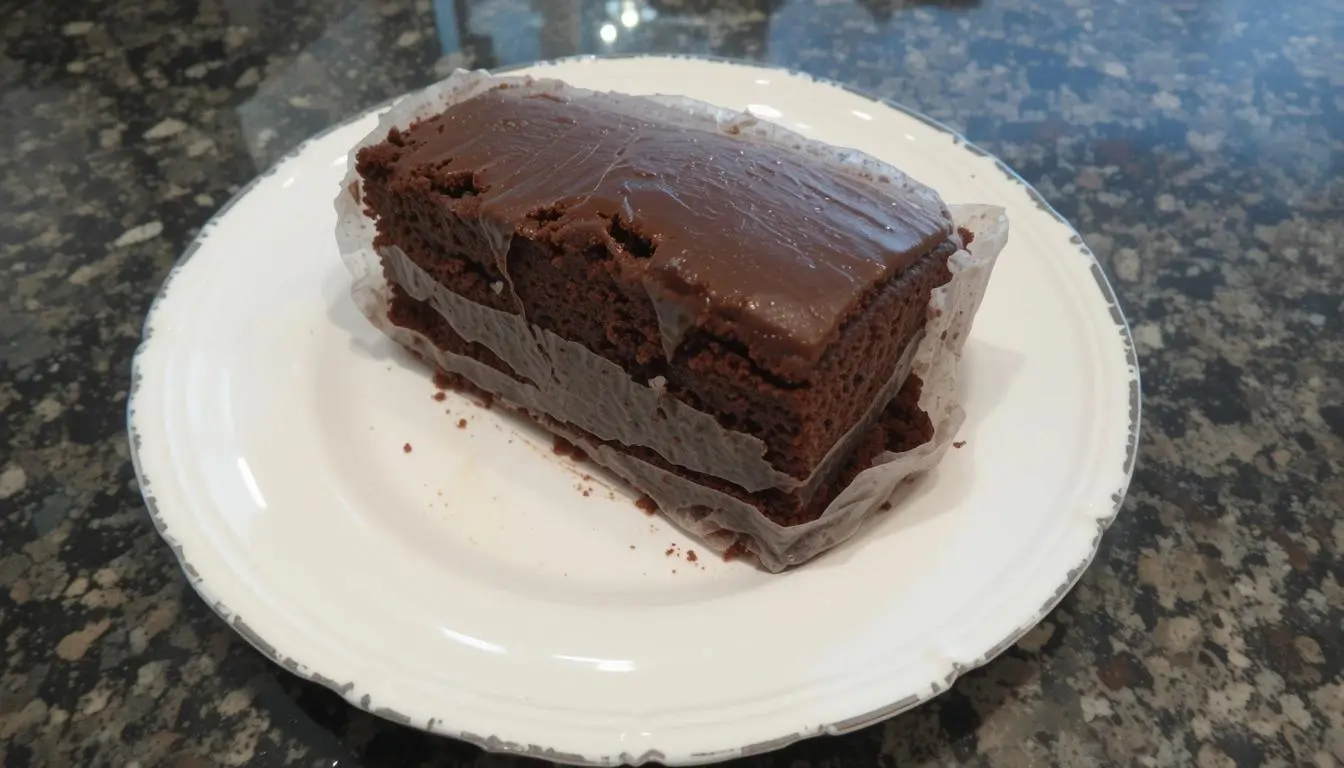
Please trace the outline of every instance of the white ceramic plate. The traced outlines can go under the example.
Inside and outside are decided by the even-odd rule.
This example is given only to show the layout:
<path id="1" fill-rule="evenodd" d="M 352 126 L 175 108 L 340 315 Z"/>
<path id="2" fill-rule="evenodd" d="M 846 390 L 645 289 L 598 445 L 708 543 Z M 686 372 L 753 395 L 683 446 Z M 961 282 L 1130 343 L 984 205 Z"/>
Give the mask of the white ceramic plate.
<path id="1" fill-rule="evenodd" d="M 964 441 L 903 505 L 847 544 L 801 568 L 773 577 L 740 562 L 688 558 L 696 544 L 659 519 L 639 513 L 628 496 L 554 454 L 548 438 L 455 396 L 436 402 L 427 372 L 373 329 L 349 300 L 349 278 L 334 246 L 332 200 L 352 144 L 376 123 L 369 113 L 313 139 L 244 191 L 206 227 L 173 273 L 151 311 L 138 355 L 129 418 L 139 479 L 152 515 L 195 587 L 220 615 L 266 654 L 297 674 L 332 687 L 357 706 L 410 725 L 502 750 L 575 763 L 704 763 L 772 749 L 811 735 L 850 731 L 914 706 L 1008 647 L 1057 603 L 1086 567 L 1127 486 L 1136 444 L 1140 389 L 1130 337 L 1101 271 L 1074 231 L 1002 165 L 940 126 L 890 105 L 786 71 L 687 58 L 571 59 L 528 70 L 590 88 L 642 93 L 679 93 L 777 120 L 806 134 L 875 154 L 938 189 L 949 202 L 988 202 L 1006 207 L 1013 231 L 966 349 Z"/>

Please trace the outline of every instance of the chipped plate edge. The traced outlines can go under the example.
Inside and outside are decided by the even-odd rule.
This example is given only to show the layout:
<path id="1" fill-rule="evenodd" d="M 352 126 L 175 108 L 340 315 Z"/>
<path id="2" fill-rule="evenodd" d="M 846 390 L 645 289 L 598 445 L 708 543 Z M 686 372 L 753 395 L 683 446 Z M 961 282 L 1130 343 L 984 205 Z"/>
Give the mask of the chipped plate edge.
<path id="1" fill-rule="evenodd" d="M 850 733 L 906 712 L 948 690 L 959 677 L 995 659 L 1045 618 L 1072 589 L 1095 558 L 1102 537 L 1119 512 L 1130 483 L 1137 458 L 1142 408 L 1139 366 L 1132 334 L 1114 291 L 1096 257 L 1070 223 L 1051 206 L 1040 193 L 1001 160 L 942 123 L 901 104 L 841 83 L 782 66 L 714 56 L 628 54 L 603 56 L 583 55 L 517 65 L 491 70 L 498 74 L 597 60 L 646 59 L 696 60 L 777 72 L 841 90 L 909 116 L 952 138 L 954 144 L 993 161 L 997 169 L 1011 182 L 1021 185 L 1039 208 L 1073 233 L 1069 241 L 1089 263 L 1090 271 L 1122 339 L 1127 364 L 1130 371 L 1128 429 L 1124 463 L 1124 483 L 1112 493 L 1110 513 L 1096 519 L 1096 531 L 1085 556 L 1067 572 L 1058 588 L 1030 619 L 968 663 L 953 663 L 944 677 L 934 681 L 923 694 L 912 695 L 867 713 L 736 748 L 692 754 L 672 764 L 689 765 L 713 763 L 775 751 L 807 738 Z M 172 268 L 150 304 L 143 327 L 142 338 L 133 357 L 127 416 L 130 454 L 139 488 L 154 526 L 175 555 L 190 585 L 220 618 L 265 657 L 300 678 L 329 688 L 355 707 L 398 724 L 465 741 L 493 753 L 514 755 L 580 766 L 638 765 L 668 760 L 663 752 L 653 749 L 638 755 L 624 753 L 593 756 L 560 752 L 552 748 L 456 730 L 443 720 L 431 717 L 423 724 L 397 711 L 375 705 L 367 694 L 357 697 L 355 682 L 341 683 L 294 661 L 250 628 L 245 619 L 216 598 L 176 541 L 162 516 L 140 456 L 141 436 L 135 427 L 135 404 L 141 378 L 141 356 L 150 343 L 154 316 L 179 273 L 233 206 L 283 165 L 326 136 L 393 104 L 398 96 L 336 123 L 302 142 L 241 188 L 209 218 Z"/>

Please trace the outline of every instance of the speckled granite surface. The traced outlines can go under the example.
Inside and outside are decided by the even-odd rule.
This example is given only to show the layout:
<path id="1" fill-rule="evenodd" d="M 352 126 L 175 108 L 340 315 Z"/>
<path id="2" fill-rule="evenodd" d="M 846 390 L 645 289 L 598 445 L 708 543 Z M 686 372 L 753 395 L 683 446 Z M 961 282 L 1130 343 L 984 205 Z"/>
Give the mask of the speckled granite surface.
<path id="1" fill-rule="evenodd" d="M 130 360 L 151 295 L 199 226 L 241 185 L 312 132 L 462 64 L 492 66 L 584 51 L 676 51 L 764 59 L 849 83 L 924 110 L 1002 156 L 1075 223 L 1106 266 L 1134 325 L 1145 379 L 1144 444 L 1130 496 L 1097 561 L 1059 609 L 1013 649 L 926 707 L 847 737 L 816 740 L 750 761 L 759 766 L 918 765 L 1344 765 L 1344 114 L 1344 10 L 1335 2 L 992 0 L 923 5 L 889 0 L 650 2 L 654 18 L 606 46 L 597 31 L 619 4 L 533 0 L 270 2 L 255 0 L 7 2 L 0 7 L 0 435 L 0 765 L 234 766 L 502 765 L 517 762 L 379 721 L 271 665 L 223 625 L 191 591 L 145 516 L 129 459 L 123 421 Z"/>

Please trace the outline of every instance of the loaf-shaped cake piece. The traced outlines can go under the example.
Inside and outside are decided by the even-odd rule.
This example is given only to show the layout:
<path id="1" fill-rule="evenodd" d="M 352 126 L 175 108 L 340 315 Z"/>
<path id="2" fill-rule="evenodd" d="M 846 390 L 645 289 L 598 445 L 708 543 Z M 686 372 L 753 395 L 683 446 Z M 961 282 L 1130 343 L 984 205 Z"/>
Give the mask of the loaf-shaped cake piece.
<path id="1" fill-rule="evenodd" d="M 960 245 L 942 201 L 927 188 L 844 172 L 805 153 L 754 139 L 689 126 L 663 105 L 620 94 L 564 96 L 504 84 L 404 128 L 357 153 L 364 203 L 377 222 L 377 246 L 393 289 L 392 320 L 543 392 L 540 415 L 665 469 L 756 501 L 767 516 L 784 524 L 815 518 L 834 494 L 835 481 L 905 381 L 903 359 L 923 332 L 931 290 L 949 279 L 947 259 Z M 548 332 L 619 368 L 632 383 L 657 392 L 644 403 L 621 402 L 586 362 L 547 355 L 537 333 Z M 433 306 L 425 279 L 461 298 L 445 311 Z M 519 319 L 501 325 L 500 313 Z"/>
<path id="2" fill-rule="evenodd" d="M 354 278 L 353 298 L 372 324 L 460 385 L 540 424 L 630 484 L 713 550 L 746 552 L 772 572 L 803 562 L 851 537 L 906 482 L 938 464 L 965 418 L 956 397 L 957 362 L 1008 232 L 1003 210 L 985 205 L 946 206 L 935 192 L 874 157 L 811 140 L 766 121 L 678 96 L 641 97 L 585 90 L 557 81 L 462 72 L 397 102 L 353 151 L 337 202 L 337 242 Z"/>

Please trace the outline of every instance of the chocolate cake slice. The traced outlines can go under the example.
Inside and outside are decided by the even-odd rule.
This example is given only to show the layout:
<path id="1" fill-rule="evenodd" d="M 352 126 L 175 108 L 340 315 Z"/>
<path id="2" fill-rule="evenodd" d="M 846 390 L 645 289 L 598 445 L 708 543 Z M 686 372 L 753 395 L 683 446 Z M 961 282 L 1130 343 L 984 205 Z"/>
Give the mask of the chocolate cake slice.
<path id="1" fill-rule="evenodd" d="M 558 433 L 601 448 L 594 455 L 659 501 L 675 498 L 697 506 L 745 504 L 782 526 L 814 520 L 854 474 L 885 449 L 928 437 L 930 428 L 917 409 L 917 380 L 898 398 L 926 323 L 931 291 L 949 280 L 948 258 L 964 245 L 938 195 L 911 181 L 839 166 L 805 145 L 785 146 L 749 133 L 717 130 L 664 103 L 623 95 L 537 89 L 505 83 L 389 133 L 356 155 L 360 199 L 376 226 L 375 246 L 392 293 L 388 318 L 462 364 L 468 384 L 496 395 Z"/>

